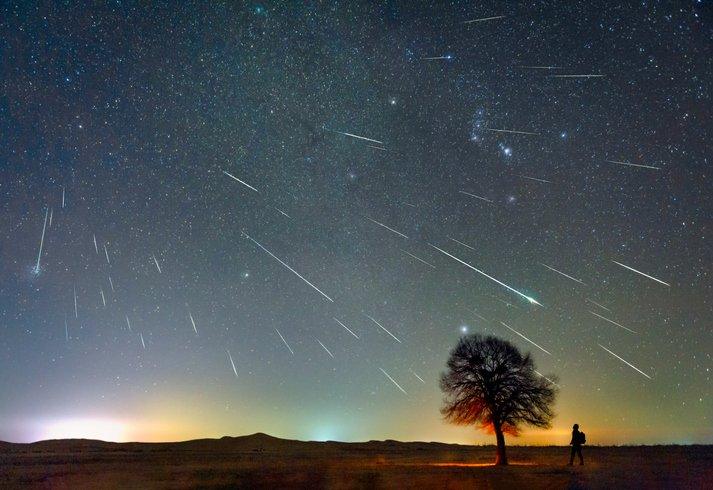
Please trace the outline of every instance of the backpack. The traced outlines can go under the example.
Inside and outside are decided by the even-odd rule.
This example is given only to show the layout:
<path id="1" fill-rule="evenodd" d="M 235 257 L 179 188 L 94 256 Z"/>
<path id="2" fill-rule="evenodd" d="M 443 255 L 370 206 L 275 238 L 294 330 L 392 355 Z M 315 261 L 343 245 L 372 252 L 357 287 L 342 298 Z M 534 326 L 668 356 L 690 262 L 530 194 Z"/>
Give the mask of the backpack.
<path id="1" fill-rule="evenodd" d="M 580 431 L 578 437 L 580 445 L 581 444 L 585 444 L 586 442 L 586 438 L 585 433 Z"/>

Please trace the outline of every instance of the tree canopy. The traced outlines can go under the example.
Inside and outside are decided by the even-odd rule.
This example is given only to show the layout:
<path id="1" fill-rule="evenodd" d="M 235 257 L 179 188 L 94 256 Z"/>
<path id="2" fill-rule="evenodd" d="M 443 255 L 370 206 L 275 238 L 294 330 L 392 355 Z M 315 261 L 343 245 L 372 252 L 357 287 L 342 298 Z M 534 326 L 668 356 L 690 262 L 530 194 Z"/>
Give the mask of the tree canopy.
<path id="1" fill-rule="evenodd" d="M 493 336 L 484 337 L 477 334 L 462 337 L 451 352 L 447 363 L 448 371 L 441 375 L 440 386 L 445 395 L 442 413 L 447 421 L 461 425 L 474 425 L 496 433 L 498 445 L 498 463 L 506 464 L 503 433 L 518 435 L 522 424 L 548 429 L 554 414 L 552 408 L 557 392 L 555 375 L 545 377 L 537 373 L 530 353 L 524 355 L 511 343 Z"/>

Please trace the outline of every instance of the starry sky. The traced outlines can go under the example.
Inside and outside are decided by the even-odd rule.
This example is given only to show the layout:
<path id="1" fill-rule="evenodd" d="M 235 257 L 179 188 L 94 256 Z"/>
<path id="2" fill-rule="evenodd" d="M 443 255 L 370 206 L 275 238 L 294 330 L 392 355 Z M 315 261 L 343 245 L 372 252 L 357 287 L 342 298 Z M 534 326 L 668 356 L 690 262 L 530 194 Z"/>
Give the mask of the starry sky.
<path id="1" fill-rule="evenodd" d="M 532 353 L 539 373 L 558 375 L 560 390 L 552 430 L 525 430 L 519 444 L 567 444 L 572 423 L 578 422 L 593 444 L 713 443 L 713 331 L 711 155 L 712 8 L 708 2 L 648 2 L 596 5 L 592 2 L 174 2 L 2 2 L 0 21 L 0 439 L 21 442 L 57 437 L 158 441 L 266 432 L 276 436 L 315 440 L 398 439 L 492 444 L 492 435 L 441 421 L 438 377 L 461 334 L 493 333 Z"/>

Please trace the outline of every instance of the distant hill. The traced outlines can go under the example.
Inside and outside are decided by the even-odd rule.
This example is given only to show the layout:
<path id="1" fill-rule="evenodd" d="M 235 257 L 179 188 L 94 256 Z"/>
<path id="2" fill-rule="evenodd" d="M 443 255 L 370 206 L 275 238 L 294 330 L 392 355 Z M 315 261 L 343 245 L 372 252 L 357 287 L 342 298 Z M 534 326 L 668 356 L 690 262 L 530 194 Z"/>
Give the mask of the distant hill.
<path id="1" fill-rule="evenodd" d="M 284 439 L 259 432 L 254 434 L 242 436 L 225 436 L 218 439 L 205 438 L 178 442 L 127 442 L 119 443 L 88 439 L 69 439 L 47 440 L 30 443 L 12 443 L 0 441 L 0 451 L 7 453 L 21 452 L 48 453 L 127 452 L 156 452 L 175 451 L 236 453 L 243 453 L 247 451 L 260 452 L 296 452 L 317 453 L 324 452 L 332 454 L 339 452 L 352 454 L 365 452 L 370 453 L 376 452 L 383 453 L 425 450 L 451 450 L 461 451 L 472 446 L 434 442 L 403 442 L 392 440 L 360 442 L 320 441 L 304 441 Z"/>

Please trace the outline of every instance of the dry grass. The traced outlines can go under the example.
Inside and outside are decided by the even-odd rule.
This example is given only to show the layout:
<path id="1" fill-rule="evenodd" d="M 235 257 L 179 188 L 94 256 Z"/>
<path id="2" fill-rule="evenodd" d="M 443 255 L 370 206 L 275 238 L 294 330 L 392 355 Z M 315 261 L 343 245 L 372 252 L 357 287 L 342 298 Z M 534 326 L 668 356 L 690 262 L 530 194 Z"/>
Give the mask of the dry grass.
<path id="1" fill-rule="evenodd" d="M 309 443 L 277 439 L 262 435 L 194 441 L 171 444 L 116 444 L 93 441 L 49 441 L 30 445 L 0 444 L 0 488 L 250 488 L 444 488 L 448 489 L 471 488 L 706 488 L 713 480 L 713 446 L 585 447 L 586 466 L 567 466 L 568 447 L 511 447 L 508 454 L 512 464 L 507 467 L 493 467 L 494 448 L 451 445 L 435 443 L 401 443 L 393 441 L 361 443 Z"/>

